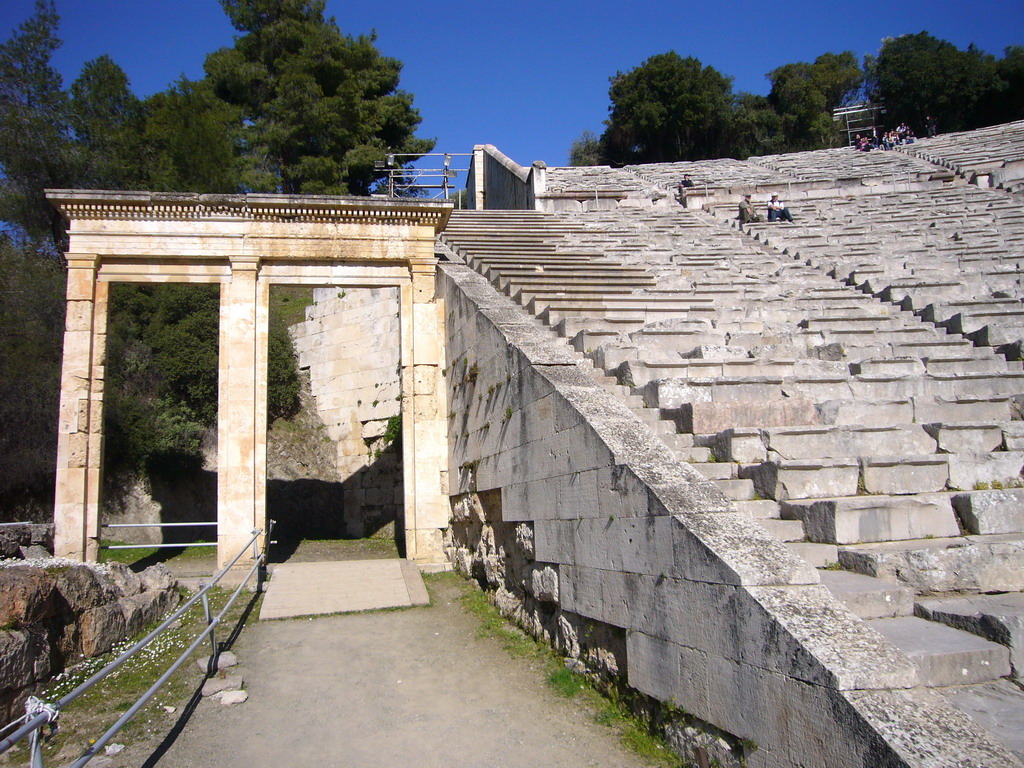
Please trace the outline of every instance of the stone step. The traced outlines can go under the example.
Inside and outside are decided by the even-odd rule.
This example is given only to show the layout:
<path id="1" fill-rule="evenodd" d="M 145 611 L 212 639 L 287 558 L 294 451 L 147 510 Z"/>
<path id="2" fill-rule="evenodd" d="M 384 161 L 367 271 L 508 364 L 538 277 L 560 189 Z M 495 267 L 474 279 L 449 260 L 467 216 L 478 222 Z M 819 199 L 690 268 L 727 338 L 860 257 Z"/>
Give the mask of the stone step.
<path id="1" fill-rule="evenodd" d="M 975 720 L 1024 763 L 1024 692 L 1014 684 L 1003 680 L 986 684 L 952 687 L 939 691 L 949 703 Z"/>
<path id="2" fill-rule="evenodd" d="M 921 683 L 929 687 L 937 687 L 991 682 L 1009 674 L 1010 670 L 1008 648 L 947 626 L 915 617 L 896 617 L 867 620 L 867 624 L 885 637 L 913 660 L 918 667 Z"/>
<path id="3" fill-rule="evenodd" d="M 741 500 L 735 502 L 735 506 L 738 512 L 756 520 L 776 519 L 780 519 L 780 508 L 779 503 L 772 500 Z"/>
<path id="4" fill-rule="evenodd" d="M 837 564 L 838 552 L 836 545 L 807 542 L 787 542 L 786 546 L 796 555 L 815 568 L 826 568 Z"/>
<path id="5" fill-rule="evenodd" d="M 728 498 L 734 500 L 750 500 L 754 498 L 754 486 L 753 482 L 747 479 L 740 479 L 722 479 L 713 481 Z"/>
<path id="6" fill-rule="evenodd" d="M 982 536 L 966 536 L 848 545 L 839 548 L 838 560 L 844 569 L 905 584 L 921 592 L 996 592 L 1024 590 L 1024 534 L 1001 534 Z"/>
<path id="7" fill-rule="evenodd" d="M 796 520 L 787 520 L 768 518 L 761 518 L 757 522 L 768 530 L 774 537 L 784 542 L 800 542 L 804 540 L 804 534 L 802 521 Z"/>
<path id="8" fill-rule="evenodd" d="M 842 570 L 820 570 L 819 575 L 822 583 L 857 616 L 863 619 L 890 618 L 900 616 L 912 616 L 914 611 L 914 592 L 910 589 L 884 580 Z"/>
<path id="9" fill-rule="evenodd" d="M 1008 534 L 1024 532 L 1024 489 L 1017 488 L 1002 490 L 982 490 L 955 494 L 952 498 L 952 504 L 965 530 L 973 534 Z"/>
<path id="10" fill-rule="evenodd" d="M 735 479 L 737 466 L 736 464 L 727 462 L 712 462 L 691 465 L 700 473 L 709 480 L 722 480 Z"/>
<path id="11" fill-rule="evenodd" d="M 860 459 L 862 489 L 868 494 L 899 495 L 937 492 L 945 489 L 950 480 L 950 458 L 942 454 L 922 455 L 867 457 Z"/>
<path id="12" fill-rule="evenodd" d="M 745 465 L 739 471 L 740 478 L 750 478 L 760 496 L 781 501 L 792 499 L 813 499 L 856 495 L 860 471 L 858 463 L 847 459 L 824 459 L 817 461 L 795 460 L 766 461 L 759 464 Z"/>
<path id="13" fill-rule="evenodd" d="M 913 496 L 855 496 L 836 498 L 789 500 L 780 503 L 780 513 L 783 518 L 802 520 L 808 540 L 821 543 L 844 544 L 957 536 L 960 532 L 951 506 L 949 494 L 936 493 Z"/>
<path id="14" fill-rule="evenodd" d="M 767 449 L 786 459 L 823 458 L 839 458 L 869 455 L 891 455 L 924 454 L 934 452 L 937 448 L 937 441 L 921 425 L 905 425 L 892 427 L 867 427 L 843 426 L 792 428 L 770 428 L 760 431 Z"/>
<path id="15" fill-rule="evenodd" d="M 1008 647 L 1013 677 L 1024 680 L 1024 592 L 1008 592 L 1000 594 L 989 594 L 958 597 L 941 597 L 918 600 L 916 611 L 921 617 L 963 630 Z"/>

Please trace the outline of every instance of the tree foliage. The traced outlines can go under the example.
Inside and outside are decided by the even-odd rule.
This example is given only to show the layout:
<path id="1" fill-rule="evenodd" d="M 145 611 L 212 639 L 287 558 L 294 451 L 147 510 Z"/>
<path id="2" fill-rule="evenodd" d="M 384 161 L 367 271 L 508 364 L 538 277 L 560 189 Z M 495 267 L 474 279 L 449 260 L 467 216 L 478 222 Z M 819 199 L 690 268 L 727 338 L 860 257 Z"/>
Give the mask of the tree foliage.
<path id="1" fill-rule="evenodd" d="M 53 470 L 56 460 L 57 408 L 64 314 L 65 269 L 49 252 L 40 250 L 27 241 L 17 242 L 0 233 L 0 512 L 17 508 L 23 516 L 43 506 L 53 493 Z"/>
<path id="2" fill-rule="evenodd" d="M 971 45 L 965 52 L 946 41 L 938 39 L 923 31 L 885 40 L 877 57 L 868 61 L 868 92 L 873 100 L 884 104 L 893 123 L 905 122 L 919 129 L 924 128 L 927 115 L 933 116 L 944 131 L 958 131 L 990 124 L 993 117 L 978 109 L 992 89 L 1000 89 L 995 59 Z"/>
<path id="3" fill-rule="evenodd" d="M 604 160 L 601 142 L 599 137 L 591 131 L 585 129 L 570 147 L 568 161 L 569 166 L 594 166 L 603 164 Z"/>
<path id="4" fill-rule="evenodd" d="M 731 79 L 693 57 L 683 58 L 671 51 L 650 58 L 628 73 L 618 73 L 612 78 L 609 93 L 611 101 L 610 114 L 602 140 L 606 156 L 614 163 L 684 160 L 719 156 L 724 149 L 720 138 L 727 129 L 732 103 Z"/>
<path id="5" fill-rule="evenodd" d="M 78 156 L 71 136 L 69 96 L 63 90 L 61 77 L 51 64 L 51 56 L 60 44 L 56 31 L 59 20 L 51 0 L 37 0 L 34 15 L 20 25 L 11 38 L 0 45 L 0 219 L 37 239 L 48 237 L 60 247 L 66 239 L 60 215 L 46 201 L 43 192 L 45 188 L 73 186 L 77 176 Z"/>
<path id="6" fill-rule="evenodd" d="M 941 131 L 956 131 L 1024 119 L 1024 46 L 1009 46 L 1000 60 L 971 45 L 964 51 L 925 32 L 885 40 L 877 56 L 867 56 L 861 67 L 852 51 L 823 53 L 812 62 L 789 62 L 766 73 L 772 87 L 767 97 L 747 93 L 731 94 L 731 79 L 691 57 L 685 59 L 672 52 L 651 57 L 630 72 L 616 74 L 609 89 L 610 107 L 598 154 L 583 135 L 570 146 L 570 164 L 595 164 L 595 157 L 615 163 L 701 159 L 727 156 L 743 159 L 751 155 L 836 147 L 841 141 L 831 114 L 835 108 L 868 99 L 887 108 L 885 128 L 906 122 L 920 135 L 924 135 L 929 114 L 936 119 Z"/>
<path id="7" fill-rule="evenodd" d="M 373 164 L 389 153 L 421 153 L 429 151 L 435 142 L 413 137 L 421 118 L 412 105 L 412 96 L 398 87 L 401 64 L 396 59 L 382 56 L 374 46 L 375 36 L 348 37 L 340 32 L 333 18 L 324 19 L 324 0 L 222 0 L 222 5 L 240 35 L 233 46 L 210 54 L 205 68 L 219 98 L 240 108 L 245 124 L 245 142 L 249 164 L 246 183 L 255 190 L 324 194 L 367 194 L 379 176 Z"/>
<path id="8" fill-rule="evenodd" d="M 780 118 L 782 132 L 785 137 L 785 148 L 790 151 L 821 148 L 834 145 L 837 137 L 832 117 L 832 109 L 852 101 L 853 96 L 860 91 L 863 83 L 863 74 L 853 53 L 848 51 L 840 54 L 828 53 L 821 55 L 812 63 L 800 62 L 784 65 L 769 72 L 767 76 L 772 85 L 768 100 Z"/>

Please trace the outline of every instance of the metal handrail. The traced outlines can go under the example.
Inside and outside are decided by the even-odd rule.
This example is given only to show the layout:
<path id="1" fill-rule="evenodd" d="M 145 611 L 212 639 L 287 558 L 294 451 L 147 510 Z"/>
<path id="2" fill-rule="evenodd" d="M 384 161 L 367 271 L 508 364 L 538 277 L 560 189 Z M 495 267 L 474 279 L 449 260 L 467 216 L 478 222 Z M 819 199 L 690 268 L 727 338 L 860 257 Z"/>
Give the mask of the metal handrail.
<path id="1" fill-rule="evenodd" d="M 28 700 L 26 715 L 5 726 L 0 732 L 11 729 L 19 720 L 24 720 L 24 724 L 0 742 L 0 754 L 4 753 L 25 737 L 31 735 L 31 768 L 42 768 L 42 741 L 39 737 L 39 730 L 57 720 L 63 709 L 125 663 L 128 659 L 147 645 L 201 599 L 204 608 L 207 627 L 158 680 L 79 759 L 72 764 L 71 768 L 83 767 L 122 728 L 201 644 L 208 635 L 213 646 L 209 670 L 216 670 L 219 653 L 214 633 L 215 629 L 252 577 L 266 561 L 267 550 L 274 521 L 270 520 L 263 550 L 259 553 L 257 541 L 264 530 L 258 528 L 252 532 L 252 537 L 232 559 L 213 578 L 141 640 L 56 702 L 49 704 L 33 697 Z M 246 552 L 251 545 L 253 549 L 254 564 L 217 617 L 211 617 L 207 594 L 224 576 Z"/>

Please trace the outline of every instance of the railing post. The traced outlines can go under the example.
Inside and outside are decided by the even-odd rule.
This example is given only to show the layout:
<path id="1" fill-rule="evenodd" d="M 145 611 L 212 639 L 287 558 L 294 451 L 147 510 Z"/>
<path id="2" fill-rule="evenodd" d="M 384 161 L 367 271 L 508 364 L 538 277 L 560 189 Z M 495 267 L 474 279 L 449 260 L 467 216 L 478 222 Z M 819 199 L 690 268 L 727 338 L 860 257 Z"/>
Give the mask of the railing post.
<path id="1" fill-rule="evenodd" d="M 207 666 L 207 674 L 212 675 L 217 672 L 218 662 L 218 645 L 215 636 L 215 629 L 211 628 L 209 637 L 211 642 L 212 650 L 209 664 Z M 212 624 L 212 619 L 207 592 L 203 592 L 202 597 L 202 602 L 207 628 Z M 201 588 L 206 585 L 200 584 Z"/>

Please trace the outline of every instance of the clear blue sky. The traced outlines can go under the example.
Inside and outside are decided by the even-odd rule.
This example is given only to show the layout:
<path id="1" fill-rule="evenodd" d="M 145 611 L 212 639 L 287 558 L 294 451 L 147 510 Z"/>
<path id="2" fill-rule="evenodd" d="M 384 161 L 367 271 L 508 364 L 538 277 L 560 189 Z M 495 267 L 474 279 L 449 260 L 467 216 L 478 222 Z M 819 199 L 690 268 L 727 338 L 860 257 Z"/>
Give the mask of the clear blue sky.
<path id="1" fill-rule="evenodd" d="M 852 50 L 858 57 L 878 51 L 882 38 L 925 30 L 962 48 L 973 42 L 987 52 L 1000 55 L 1008 44 L 1024 44 L 1024 3 L 1020 0 L 893 0 L 889 2 L 783 2 L 735 0 L 731 2 L 570 0 L 510 3 L 482 0 L 351 2 L 328 0 L 327 8 L 343 32 L 356 35 L 377 30 L 379 50 L 404 62 L 402 88 L 411 92 L 424 119 L 418 135 L 438 138 L 438 151 L 468 152 L 474 143 L 492 143 L 522 165 L 537 160 L 563 165 L 570 142 L 586 128 L 600 134 L 608 109 L 608 79 L 618 71 L 629 71 L 648 57 L 671 50 L 696 57 L 735 79 L 733 89 L 767 93 L 766 72 L 784 63 L 812 60 L 822 52 Z M 63 46 L 54 58 L 68 85 L 85 62 L 106 52 L 127 72 L 135 92 L 142 97 L 162 89 L 181 75 L 200 78 L 205 54 L 231 44 L 234 31 L 216 0 L 57 0 Z M 33 0 L 0 0 L 0 35 L 4 39 L 33 11 Z"/>

